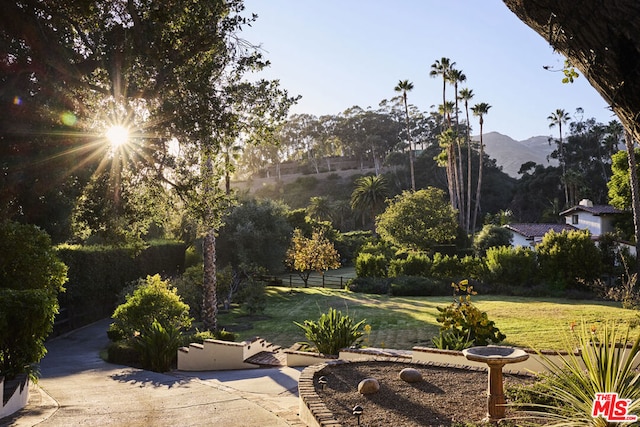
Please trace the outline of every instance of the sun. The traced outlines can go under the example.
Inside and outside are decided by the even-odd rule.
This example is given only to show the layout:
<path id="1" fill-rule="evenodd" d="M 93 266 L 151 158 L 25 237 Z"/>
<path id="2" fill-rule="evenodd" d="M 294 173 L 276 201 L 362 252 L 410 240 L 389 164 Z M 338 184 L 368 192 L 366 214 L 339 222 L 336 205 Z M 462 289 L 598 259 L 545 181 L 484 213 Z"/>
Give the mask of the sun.
<path id="1" fill-rule="evenodd" d="M 117 149 L 121 147 L 126 144 L 129 140 L 129 130 L 125 127 L 121 125 L 113 125 L 107 129 L 105 135 L 110 144 L 113 149 Z"/>

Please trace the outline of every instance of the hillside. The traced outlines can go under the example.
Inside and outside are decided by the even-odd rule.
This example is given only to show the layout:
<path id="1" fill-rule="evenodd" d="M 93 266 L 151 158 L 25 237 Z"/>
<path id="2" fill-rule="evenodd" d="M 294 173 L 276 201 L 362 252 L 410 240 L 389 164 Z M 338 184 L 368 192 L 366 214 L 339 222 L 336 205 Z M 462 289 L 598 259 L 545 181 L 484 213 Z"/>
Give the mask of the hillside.
<path id="1" fill-rule="evenodd" d="M 516 178 L 520 177 L 518 171 L 522 164 L 531 161 L 544 166 L 555 166 L 559 163 L 554 159 L 548 160 L 547 158 L 556 146 L 548 144 L 548 136 L 535 136 L 523 141 L 517 141 L 506 135 L 501 134 L 497 132 L 490 132 L 483 135 L 483 139 L 485 146 L 485 150 L 488 156 L 496 160 L 497 165 L 501 166 L 504 172 L 510 176 Z M 473 140 L 479 141 L 479 136 L 473 136 Z"/>

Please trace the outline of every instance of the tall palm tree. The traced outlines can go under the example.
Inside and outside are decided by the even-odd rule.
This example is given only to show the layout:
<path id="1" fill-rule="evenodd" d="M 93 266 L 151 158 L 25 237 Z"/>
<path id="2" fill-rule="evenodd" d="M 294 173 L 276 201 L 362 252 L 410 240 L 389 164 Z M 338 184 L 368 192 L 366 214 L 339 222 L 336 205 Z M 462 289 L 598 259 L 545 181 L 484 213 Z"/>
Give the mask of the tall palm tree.
<path id="1" fill-rule="evenodd" d="M 488 112 L 491 107 L 488 103 L 477 103 L 471 108 L 474 115 L 479 117 L 480 135 L 479 165 L 478 168 L 478 179 L 477 184 L 475 205 L 472 223 L 472 229 L 475 230 L 477 218 L 477 215 L 479 211 L 482 179 L 484 150 L 483 137 L 483 131 L 484 117 Z"/>
<path id="2" fill-rule="evenodd" d="M 472 173 L 472 155 L 470 136 L 470 129 L 471 129 L 469 117 L 469 107 L 468 103 L 472 99 L 474 95 L 472 90 L 467 88 L 461 88 L 459 95 L 459 99 L 463 101 L 465 110 L 466 120 L 466 134 L 467 156 L 467 192 L 466 217 L 466 232 L 469 233 L 470 229 L 472 190 L 471 191 L 472 181 L 471 177 Z"/>
<path id="3" fill-rule="evenodd" d="M 457 185 L 458 181 L 457 177 L 457 173 L 454 135 L 451 126 L 447 126 L 441 133 L 438 138 L 439 144 L 444 150 L 444 162 L 440 159 L 440 163 L 445 165 L 446 171 L 448 188 L 451 204 L 454 209 L 458 209 L 457 190 Z M 455 104 L 451 101 L 448 101 L 443 104 L 438 106 L 438 111 L 443 118 L 443 122 L 447 120 L 450 124 L 450 118 Z"/>
<path id="4" fill-rule="evenodd" d="M 455 110 L 454 110 L 456 122 L 456 133 L 457 163 L 458 176 L 457 189 L 457 197 L 459 205 L 459 218 L 461 226 L 466 229 L 465 214 L 464 182 L 464 178 L 462 170 L 462 155 L 460 139 L 459 124 L 459 108 L 458 103 L 459 99 L 458 90 L 458 83 L 466 81 L 466 75 L 460 70 L 452 68 L 451 69 L 448 74 L 448 80 L 454 87 Z"/>
<path id="5" fill-rule="evenodd" d="M 558 146 L 558 151 L 559 159 L 562 169 L 562 177 L 563 181 L 565 180 L 566 172 L 566 164 L 565 160 L 563 142 L 562 125 L 568 123 L 570 119 L 570 115 L 562 109 L 557 109 L 546 118 L 550 121 L 549 128 L 554 128 L 552 127 L 558 126 L 559 133 Z M 564 182 L 565 203 L 565 206 L 568 206 L 569 202 L 568 188 L 566 182 Z"/>
<path id="6" fill-rule="evenodd" d="M 447 104 L 446 103 L 446 85 L 448 81 L 448 75 L 450 70 L 455 64 L 455 62 L 451 62 L 449 58 L 443 57 L 439 60 L 436 60 L 431 66 L 430 76 L 433 78 L 440 76 L 442 76 L 443 82 L 443 105 Z M 449 121 L 449 127 L 450 125 L 450 119 Z"/>
<path id="7" fill-rule="evenodd" d="M 386 199 L 389 195 L 389 191 L 386 180 L 383 176 L 366 176 L 358 178 L 355 182 L 356 186 L 351 196 L 351 206 L 353 210 L 362 212 L 364 221 L 365 212 L 369 212 L 373 223 L 372 229 L 375 234 L 375 219 L 376 213 L 382 210 Z"/>
<path id="8" fill-rule="evenodd" d="M 413 84 L 407 80 L 400 80 L 394 89 L 397 92 L 402 92 L 402 94 L 405 110 L 405 118 L 407 137 L 408 135 L 409 147 L 410 173 L 411 177 L 411 185 L 412 191 L 416 191 L 415 182 L 414 162 L 413 155 L 413 144 L 410 130 L 409 121 L 409 115 L 407 99 L 407 93 L 413 89 Z"/>

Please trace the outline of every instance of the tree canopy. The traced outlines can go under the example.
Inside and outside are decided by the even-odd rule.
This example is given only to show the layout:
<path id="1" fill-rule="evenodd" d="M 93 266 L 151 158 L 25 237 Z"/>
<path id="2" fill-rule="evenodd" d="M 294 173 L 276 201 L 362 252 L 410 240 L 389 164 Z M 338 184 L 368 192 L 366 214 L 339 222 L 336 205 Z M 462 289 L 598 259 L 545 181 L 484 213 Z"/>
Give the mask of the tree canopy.
<path id="1" fill-rule="evenodd" d="M 401 248 L 428 251 L 436 245 L 452 242 L 456 238 L 458 226 L 457 219 L 457 213 L 446 200 L 445 191 L 432 187 L 414 192 L 406 191 L 389 201 L 386 210 L 377 217 L 376 225 L 379 233 L 382 238 Z"/>

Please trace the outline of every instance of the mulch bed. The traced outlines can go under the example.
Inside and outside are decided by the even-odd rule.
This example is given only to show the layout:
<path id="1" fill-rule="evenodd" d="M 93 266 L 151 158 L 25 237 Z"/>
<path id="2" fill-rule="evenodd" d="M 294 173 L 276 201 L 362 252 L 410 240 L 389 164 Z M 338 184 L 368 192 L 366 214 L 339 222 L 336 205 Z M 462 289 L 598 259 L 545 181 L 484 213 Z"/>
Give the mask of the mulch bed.
<path id="1" fill-rule="evenodd" d="M 316 392 L 338 421 L 344 426 L 357 426 L 357 417 L 352 414 L 354 406 L 359 405 L 364 409 L 360 421 L 361 427 L 386 426 L 398 427 L 421 426 L 462 426 L 468 423 L 480 425 L 487 412 L 487 372 L 456 368 L 430 366 L 390 362 L 354 362 L 350 363 L 330 365 L 315 375 Z M 359 382 L 366 378 L 376 378 L 380 384 L 380 391 L 371 395 L 361 395 L 357 389 Z M 424 381 L 416 383 L 407 383 L 399 378 L 400 371 L 406 367 L 413 367 L 421 372 Z M 532 377 L 504 374 L 504 386 L 528 383 L 533 381 Z M 326 376 L 327 384 L 322 390 L 316 379 L 321 376 Z"/>

